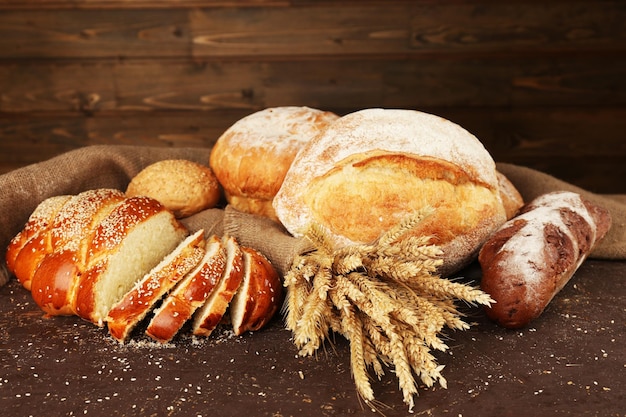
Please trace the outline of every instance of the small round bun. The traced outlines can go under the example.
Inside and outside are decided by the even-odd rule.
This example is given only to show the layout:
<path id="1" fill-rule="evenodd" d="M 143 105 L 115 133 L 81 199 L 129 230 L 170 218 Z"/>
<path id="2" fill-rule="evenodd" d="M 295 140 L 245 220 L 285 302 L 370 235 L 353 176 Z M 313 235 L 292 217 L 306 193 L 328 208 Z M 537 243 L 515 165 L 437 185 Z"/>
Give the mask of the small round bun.
<path id="1" fill-rule="evenodd" d="M 209 167 L 187 160 L 162 160 L 146 167 L 131 180 L 126 191 L 127 197 L 140 196 L 150 197 L 158 201 L 178 218 L 184 218 L 217 205 L 221 197 L 221 190 L 217 179 Z"/>
<path id="2" fill-rule="evenodd" d="M 226 198 L 229 204 L 240 211 L 264 216 L 277 220 L 272 203 L 295 156 L 302 146 L 326 128 L 330 123 L 338 118 L 336 114 L 306 107 L 289 106 L 268 108 L 242 118 L 223 133 L 218 139 L 212 150 L 209 163 L 224 189 Z"/>

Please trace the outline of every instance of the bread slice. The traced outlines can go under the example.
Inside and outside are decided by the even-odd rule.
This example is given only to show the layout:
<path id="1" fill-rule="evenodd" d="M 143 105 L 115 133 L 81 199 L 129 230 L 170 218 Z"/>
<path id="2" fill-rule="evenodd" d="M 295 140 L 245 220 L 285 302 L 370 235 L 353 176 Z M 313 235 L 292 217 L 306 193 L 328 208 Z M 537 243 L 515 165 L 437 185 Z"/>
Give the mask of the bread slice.
<path id="1" fill-rule="evenodd" d="M 133 288 L 124 295 L 121 300 L 115 303 L 109 311 L 106 320 L 110 335 L 122 343 L 126 340 L 131 330 L 152 310 L 154 306 L 168 291 L 200 262 L 205 253 L 205 247 L 204 230 L 199 230 L 179 244 L 177 248 L 163 259 L 160 263 L 135 284 Z"/>
<path id="2" fill-rule="evenodd" d="M 45 254 L 32 276 L 31 285 L 31 291 L 34 301 L 41 307 L 43 311 L 51 315 L 73 315 L 73 291 L 79 275 L 85 270 L 86 246 L 83 241 L 98 224 L 118 205 L 126 198 L 121 191 L 112 189 L 94 189 L 79 194 L 67 202 L 58 213 L 53 222 L 52 227 L 48 232 L 50 252 Z"/>
<path id="3" fill-rule="evenodd" d="M 11 272 L 15 273 L 16 263 L 17 258 L 24 246 L 35 236 L 48 231 L 57 213 L 72 196 L 68 195 L 50 197 L 42 201 L 35 209 L 30 216 L 22 230 L 12 239 L 7 247 L 6 255 L 5 255 L 7 267 Z M 21 273 L 18 277 L 16 273 L 17 277 L 24 286 L 30 289 L 30 282 L 24 283 Z"/>
<path id="4" fill-rule="evenodd" d="M 75 314 L 102 327 L 111 306 L 118 301 L 148 272 L 163 260 L 188 234 L 187 229 L 168 211 L 156 200 L 145 197 L 133 197 L 125 200 L 108 214 L 84 241 L 87 268 L 77 281 L 73 303 Z"/>
<path id="5" fill-rule="evenodd" d="M 214 235 L 207 241 L 206 253 L 199 265 L 182 279 L 165 299 L 160 307 L 154 311 L 154 315 L 147 328 L 146 334 L 153 339 L 162 343 L 170 341 L 193 315 L 197 309 L 203 305 L 221 278 L 226 267 L 226 255 L 220 238 Z"/>
<path id="6" fill-rule="evenodd" d="M 209 336 L 222 319 L 233 297 L 237 291 L 243 279 L 243 254 L 239 245 L 235 238 L 230 236 L 224 236 L 222 239 L 226 252 L 226 267 L 220 280 L 212 292 L 203 306 L 197 311 L 193 322 L 192 331 L 194 335 L 203 336 Z"/>
<path id="7" fill-rule="evenodd" d="M 242 284 L 230 304 L 230 315 L 234 333 L 240 335 L 247 331 L 255 331 L 266 325 L 279 308 L 282 301 L 282 283 L 278 274 L 267 258 L 259 252 L 251 248 L 241 246 L 244 258 L 244 272 Z"/>

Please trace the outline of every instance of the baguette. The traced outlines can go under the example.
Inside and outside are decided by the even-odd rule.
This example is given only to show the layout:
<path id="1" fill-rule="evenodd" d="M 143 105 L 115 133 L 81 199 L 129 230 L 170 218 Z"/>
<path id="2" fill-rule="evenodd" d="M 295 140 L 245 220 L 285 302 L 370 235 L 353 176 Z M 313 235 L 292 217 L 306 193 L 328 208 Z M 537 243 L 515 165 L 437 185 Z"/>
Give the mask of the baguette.
<path id="1" fill-rule="evenodd" d="M 610 212 L 573 192 L 552 192 L 539 197 L 521 209 L 520 215 L 510 220 L 488 239 L 481 249 L 478 257 L 482 270 L 481 289 L 490 295 L 497 302 L 486 309 L 487 315 L 501 326 L 508 328 L 519 328 L 527 326 L 530 322 L 540 316 L 552 299 L 567 283 L 598 242 L 604 237 L 611 225 Z"/>

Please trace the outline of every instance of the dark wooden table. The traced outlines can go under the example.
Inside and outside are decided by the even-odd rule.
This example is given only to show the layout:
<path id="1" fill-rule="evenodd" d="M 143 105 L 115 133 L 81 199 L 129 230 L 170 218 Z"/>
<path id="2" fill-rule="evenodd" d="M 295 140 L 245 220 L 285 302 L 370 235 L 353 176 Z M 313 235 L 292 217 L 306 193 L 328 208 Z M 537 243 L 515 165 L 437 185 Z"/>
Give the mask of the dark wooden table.
<path id="1" fill-rule="evenodd" d="M 4 415 L 17 416 L 154 416 L 327 416 L 376 415 L 358 400 L 351 377 L 347 342 L 339 337 L 316 357 L 299 357 L 279 316 L 263 331 L 236 337 L 225 328 L 220 328 L 209 339 L 194 339 L 186 334 L 163 348 L 136 334 L 130 344 L 120 345 L 109 337 L 106 331 L 74 317 L 44 318 L 28 292 L 13 280 L 0 290 L 0 404 Z M 514 331 L 499 328 L 489 321 L 480 309 L 467 309 L 470 331 L 448 333 L 449 352 L 437 354 L 439 362 L 446 365 L 443 373 L 448 381 L 448 389 L 421 387 L 413 415 L 422 416 L 626 416 L 626 351 L 624 344 L 626 333 L 626 262 L 587 261 L 539 319 L 526 329 Z M 410 415 L 399 394 L 397 381 L 390 369 L 382 380 L 373 382 L 381 413 L 388 417 Z M 479 276 L 475 268 L 467 271 L 468 277 Z"/>

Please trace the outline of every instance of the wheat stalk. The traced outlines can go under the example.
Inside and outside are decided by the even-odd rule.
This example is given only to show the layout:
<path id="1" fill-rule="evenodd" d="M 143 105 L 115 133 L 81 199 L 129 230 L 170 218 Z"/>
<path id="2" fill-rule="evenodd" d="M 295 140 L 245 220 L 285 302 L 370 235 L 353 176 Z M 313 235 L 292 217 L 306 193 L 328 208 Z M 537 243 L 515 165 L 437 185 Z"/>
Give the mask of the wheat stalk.
<path id="1" fill-rule="evenodd" d="M 375 400 L 368 373 L 368 367 L 380 378 L 384 373 L 384 367 L 393 366 L 403 395 L 403 401 L 412 409 L 417 391 L 416 377 L 429 388 L 436 383 L 445 388 L 448 384 L 441 373 L 443 366 L 438 364 L 430 349 L 444 351 L 449 347 L 439 338 L 444 328 L 463 330 L 469 328 L 456 308 L 455 301 L 462 301 L 471 305 L 488 305 L 494 301 L 480 289 L 439 277 L 436 271 L 442 263 L 442 252 L 429 236 L 418 236 L 411 232 L 433 211 L 426 209 L 408 217 L 392 228 L 371 244 L 354 245 L 335 249 L 322 226 L 312 224 L 306 235 L 316 249 L 295 259 L 284 280 L 287 294 L 284 310 L 286 326 L 294 335 L 294 342 L 302 355 L 312 355 L 320 348 L 332 332 L 342 334 L 350 342 L 350 363 L 357 392 L 371 406 Z"/>

